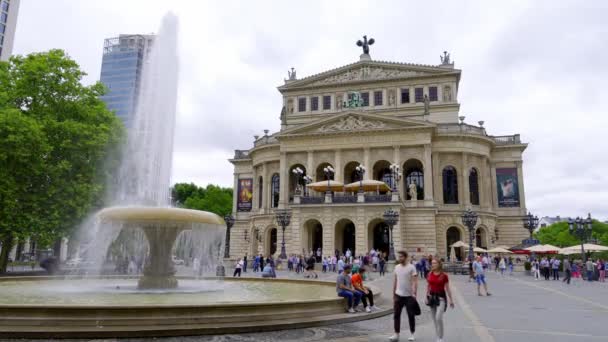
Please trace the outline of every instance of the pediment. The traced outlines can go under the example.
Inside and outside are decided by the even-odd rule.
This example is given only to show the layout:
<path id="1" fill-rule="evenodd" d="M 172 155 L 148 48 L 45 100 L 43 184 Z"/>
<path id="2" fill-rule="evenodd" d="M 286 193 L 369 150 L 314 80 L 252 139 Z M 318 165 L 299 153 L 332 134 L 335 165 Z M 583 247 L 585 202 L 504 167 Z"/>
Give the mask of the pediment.
<path id="1" fill-rule="evenodd" d="M 289 82 L 283 86 L 279 87 L 280 90 L 307 87 L 320 87 L 332 85 L 374 81 L 395 80 L 400 79 L 442 75 L 447 74 L 459 73 L 461 71 L 454 69 L 448 69 L 432 66 L 427 66 L 412 64 L 369 61 L 361 61 L 346 66 L 301 79 Z"/>
<path id="2" fill-rule="evenodd" d="M 277 137 L 308 135 L 329 134 L 370 131 L 403 129 L 426 128 L 436 127 L 432 124 L 424 121 L 396 118 L 373 114 L 352 111 L 332 116 L 329 118 L 323 118 L 308 124 L 286 130 L 280 133 Z"/>

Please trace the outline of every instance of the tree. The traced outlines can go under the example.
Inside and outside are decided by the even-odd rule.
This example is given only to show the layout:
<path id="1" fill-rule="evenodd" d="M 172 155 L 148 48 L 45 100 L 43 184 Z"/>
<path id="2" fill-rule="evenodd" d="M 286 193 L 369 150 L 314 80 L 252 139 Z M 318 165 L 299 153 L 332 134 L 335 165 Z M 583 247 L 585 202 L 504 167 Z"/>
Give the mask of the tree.
<path id="1" fill-rule="evenodd" d="M 33 237 L 42 245 L 47 245 L 55 239 L 67 235 L 93 208 L 102 207 L 106 180 L 118 163 L 118 152 L 124 137 L 124 127 L 116 115 L 109 111 L 99 97 L 105 93 L 105 87 L 99 82 L 88 87 L 79 83 L 85 74 L 76 63 L 61 50 L 52 50 L 48 52 L 13 57 L 7 62 L 0 62 L 0 182 L 0 239 L 3 245 L 3 252 L 0 256 L 0 273 L 5 271 L 8 252 L 16 238 Z"/>
<path id="2" fill-rule="evenodd" d="M 559 222 L 546 227 L 541 228 L 535 235 L 541 244 L 549 244 L 561 247 L 567 247 L 580 244 L 580 240 L 575 236 L 570 234 L 568 224 L 567 222 Z M 592 238 L 597 240 L 599 244 L 608 246 L 608 224 L 594 220 L 592 226 Z"/>
<path id="3" fill-rule="evenodd" d="M 174 185 L 172 192 L 175 203 L 178 206 L 190 209 L 202 210 L 212 212 L 223 217 L 223 216 L 232 212 L 233 196 L 233 190 L 230 188 L 225 188 L 211 184 L 204 188 L 199 187 L 192 183 L 178 183 Z"/>

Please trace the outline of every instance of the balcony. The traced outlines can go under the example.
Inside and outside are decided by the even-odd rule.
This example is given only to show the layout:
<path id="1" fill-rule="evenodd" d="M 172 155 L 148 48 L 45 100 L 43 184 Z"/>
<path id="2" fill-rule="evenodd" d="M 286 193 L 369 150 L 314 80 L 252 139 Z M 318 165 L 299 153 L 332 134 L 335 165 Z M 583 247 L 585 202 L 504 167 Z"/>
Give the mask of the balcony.
<path id="1" fill-rule="evenodd" d="M 319 205 L 344 204 L 367 203 L 383 203 L 400 202 L 398 194 L 375 194 L 371 193 L 363 194 L 358 193 L 356 194 L 341 193 L 339 194 L 313 195 L 298 196 L 297 194 L 290 202 L 296 205 Z"/>
<path id="2" fill-rule="evenodd" d="M 365 194 L 364 197 L 364 202 L 369 203 L 376 203 L 391 202 L 392 196 L 393 195 L 383 194 Z"/>
<path id="3" fill-rule="evenodd" d="M 248 150 L 235 150 L 235 154 L 233 159 L 237 160 L 238 159 L 250 159 L 250 154 Z"/>
<path id="4" fill-rule="evenodd" d="M 498 146 L 499 145 L 510 145 L 521 144 L 521 139 L 519 134 L 514 134 L 516 135 L 498 136 L 492 136 L 492 138 Z"/>
<path id="5" fill-rule="evenodd" d="M 276 144 L 279 142 L 278 141 L 274 136 L 270 136 L 266 135 L 264 136 L 263 136 L 254 141 L 254 147 L 257 147 L 267 145 Z"/>

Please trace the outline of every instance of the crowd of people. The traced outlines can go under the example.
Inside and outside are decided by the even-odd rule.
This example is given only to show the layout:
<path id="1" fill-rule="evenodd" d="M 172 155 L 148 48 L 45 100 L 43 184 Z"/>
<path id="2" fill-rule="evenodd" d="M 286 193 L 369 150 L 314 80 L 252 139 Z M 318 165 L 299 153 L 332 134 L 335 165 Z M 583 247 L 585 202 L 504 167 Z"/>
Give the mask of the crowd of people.
<path id="1" fill-rule="evenodd" d="M 600 282 L 605 282 L 606 274 L 608 267 L 608 261 L 601 259 L 592 260 L 591 258 L 585 262 L 581 260 L 570 260 L 570 258 L 565 258 L 562 260 L 556 257 L 543 257 L 539 260 L 536 259 L 531 262 L 531 270 L 535 279 L 539 280 L 543 278 L 546 280 L 560 280 L 560 269 L 563 274 L 563 282 L 570 284 L 572 279 L 584 279 L 590 282 L 596 280 Z"/>

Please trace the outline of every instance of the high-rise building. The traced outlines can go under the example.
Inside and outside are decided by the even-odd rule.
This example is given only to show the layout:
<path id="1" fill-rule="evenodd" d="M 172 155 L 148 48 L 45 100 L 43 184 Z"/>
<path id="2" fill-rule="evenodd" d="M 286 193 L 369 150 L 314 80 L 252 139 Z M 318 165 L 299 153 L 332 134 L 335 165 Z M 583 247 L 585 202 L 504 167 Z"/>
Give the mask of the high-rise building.
<path id="1" fill-rule="evenodd" d="M 119 37 L 105 39 L 103 53 L 101 73 L 100 80 L 109 90 L 106 95 L 102 96 L 102 100 L 106 103 L 109 109 L 115 111 L 117 115 L 124 123 L 128 129 L 131 125 L 132 120 L 135 113 L 142 75 L 143 66 L 150 52 L 154 39 L 155 35 L 144 35 L 137 34 L 133 35 L 119 35 Z"/>
<path id="2" fill-rule="evenodd" d="M 13 47 L 18 12 L 19 8 L 20 0 L 0 0 L 0 60 L 7 60 L 11 55 Z"/>

